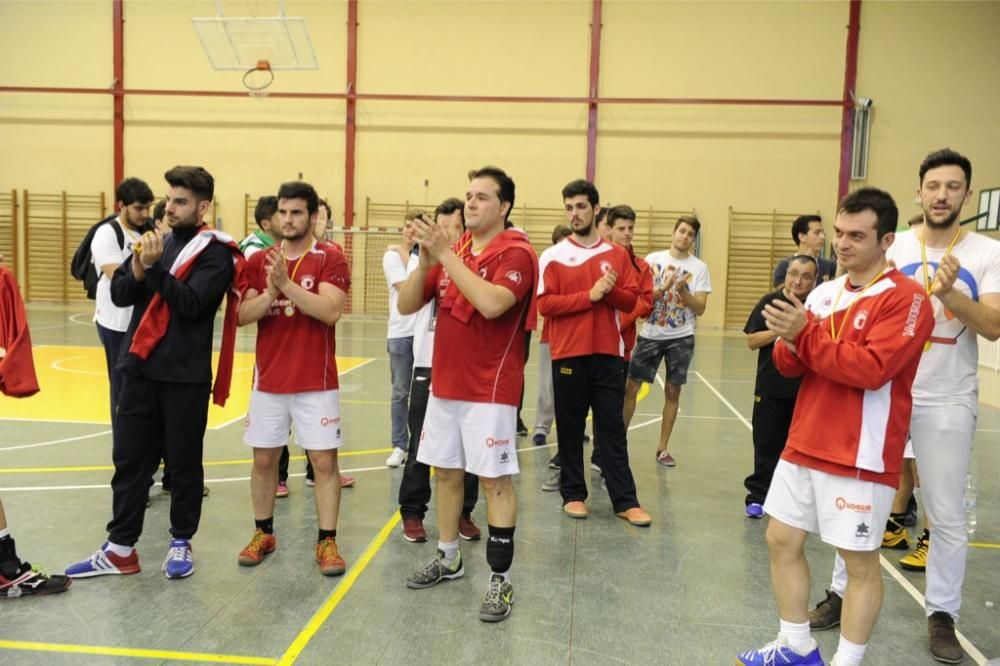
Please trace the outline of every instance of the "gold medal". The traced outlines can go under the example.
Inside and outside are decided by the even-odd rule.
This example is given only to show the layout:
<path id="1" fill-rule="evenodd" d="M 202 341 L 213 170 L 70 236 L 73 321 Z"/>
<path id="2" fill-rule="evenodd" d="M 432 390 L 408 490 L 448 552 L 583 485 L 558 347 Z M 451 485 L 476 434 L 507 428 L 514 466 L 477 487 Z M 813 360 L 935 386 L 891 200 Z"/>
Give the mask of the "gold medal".
<path id="1" fill-rule="evenodd" d="M 290 317 L 294 316 L 295 312 L 295 309 L 293 305 L 289 305 L 284 308 L 284 312 L 285 316 Z"/>

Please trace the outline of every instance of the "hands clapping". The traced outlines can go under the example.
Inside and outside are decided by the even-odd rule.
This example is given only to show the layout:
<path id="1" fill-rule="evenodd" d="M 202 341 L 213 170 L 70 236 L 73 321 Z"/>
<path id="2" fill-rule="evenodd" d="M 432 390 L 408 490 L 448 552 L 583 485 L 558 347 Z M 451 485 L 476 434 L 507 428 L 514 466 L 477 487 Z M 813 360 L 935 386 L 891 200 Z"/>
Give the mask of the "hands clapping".
<path id="1" fill-rule="evenodd" d="M 612 290 L 616 282 L 618 275 L 613 269 L 610 269 L 596 281 L 592 287 L 589 294 L 591 302 L 596 302 L 602 298 Z"/>

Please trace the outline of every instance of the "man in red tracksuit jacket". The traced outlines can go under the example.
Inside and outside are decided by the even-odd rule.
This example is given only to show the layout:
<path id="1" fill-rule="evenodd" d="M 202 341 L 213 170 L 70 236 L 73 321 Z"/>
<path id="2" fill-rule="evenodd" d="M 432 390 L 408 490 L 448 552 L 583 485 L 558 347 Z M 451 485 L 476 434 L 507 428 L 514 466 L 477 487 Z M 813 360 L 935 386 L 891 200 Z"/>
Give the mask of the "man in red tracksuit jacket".
<path id="1" fill-rule="evenodd" d="M 639 291 L 635 306 L 628 312 L 621 313 L 620 317 L 621 331 L 625 346 L 624 353 L 624 376 L 628 378 L 628 366 L 637 338 L 637 320 L 647 318 L 652 311 L 653 293 L 653 279 L 651 267 L 644 259 L 636 255 L 632 246 L 636 216 L 635 212 L 629 205 L 617 205 L 608 210 L 607 223 L 610 228 L 610 241 L 625 248 L 636 272 Z M 629 413 L 625 415 L 625 424 L 627 428 L 633 414 Z"/>
<path id="2" fill-rule="evenodd" d="M 567 216 L 573 235 L 545 251 L 539 263 L 538 311 L 546 320 L 552 359 L 556 420 L 559 433 L 558 448 L 561 461 L 561 491 L 564 511 L 573 518 L 587 518 L 588 512 L 585 502 L 587 496 L 583 460 L 583 435 L 588 409 L 593 409 L 595 438 L 601 445 L 601 465 L 615 514 L 635 525 L 646 526 L 651 522 L 649 515 L 639 506 L 634 479 L 628 461 L 626 434 L 623 418 L 624 384 L 622 365 L 625 346 L 621 331 L 620 312 L 631 312 L 636 305 L 638 289 L 636 272 L 625 249 L 601 239 L 594 225 L 599 199 L 597 188 L 586 180 L 577 180 L 568 184 L 562 192 Z"/>
<path id="3" fill-rule="evenodd" d="M 771 357 L 782 375 L 803 377 L 789 434 L 763 508 L 771 517 L 767 533 L 773 586 L 780 617 L 779 638 L 763 648 L 739 654 L 737 663 L 749 666 L 778 663 L 794 666 L 817 666 L 823 663 L 816 642 L 811 638 L 808 617 L 809 573 L 803 547 L 809 531 L 835 547 L 846 562 L 849 582 L 844 598 L 840 642 L 832 663 L 842 666 L 860 665 L 884 595 L 877 553 L 898 482 L 912 405 L 911 388 L 922 353 L 934 323 L 926 292 L 888 263 L 884 254 L 893 241 L 899 212 L 889 194 L 874 188 L 861 188 L 841 200 L 835 225 L 837 256 L 848 273 L 813 290 L 804 306 L 794 295 L 790 303 L 776 299 L 763 310 L 768 327 L 780 335 Z"/>

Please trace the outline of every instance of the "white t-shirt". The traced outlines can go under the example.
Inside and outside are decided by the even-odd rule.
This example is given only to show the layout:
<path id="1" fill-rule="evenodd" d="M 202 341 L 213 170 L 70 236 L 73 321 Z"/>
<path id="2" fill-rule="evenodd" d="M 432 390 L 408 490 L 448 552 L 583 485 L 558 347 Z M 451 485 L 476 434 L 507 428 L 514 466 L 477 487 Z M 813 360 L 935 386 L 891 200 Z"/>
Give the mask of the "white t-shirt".
<path id="1" fill-rule="evenodd" d="M 653 311 L 647 319 L 640 333 L 642 337 L 655 340 L 674 339 L 693 335 L 696 324 L 696 315 L 692 310 L 684 305 L 678 293 L 677 288 L 680 278 L 687 282 L 691 293 L 712 293 L 709 271 L 706 263 L 692 255 L 679 259 L 673 257 L 668 249 L 649 254 L 646 258 L 653 275 L 654 289 L 658 288 L 663 284 L 676 272 L 680 274 L 672 289 L 653 302 Z"/>
<path id="2" fill-rule="evenodd" d="M 949 312 L 935 296 L 930 298 L 935 320 L 930 349 L 924 351 L 912 389 L 914 405 L 965 404 L 976 410 L 978 391 L 978 351 L 977 336 Z M 954 288 L 977 302 L 982 294 L 1000 293 L 1000 242 L 975 233 L 969 233 L 953 247 L 951 254 L 958 259 L 961 267 Z M 892 260 L 902 273 L 924 284 L 924 274 L 919 237 L 913 230 L 897 233 L 894 243 L 887 252 L 887 257 Z M 926 248 L 928 275 L 931 280 L 944 254 L 945 248 Z"/>
<path id="3" fill-rule="evenodd" d="M 415 314 L 401 315 L 398 310 L 398 290 L 393 285 L 406 280 L 408 273 L 407 266 L 409 262 L 404 262 L 398 251 L 391 249 L 386 251 L 383 257 L 383 271 L 389 287 L 389 313 L 387 338 L 391 339 L 396 338 L 410 337 L 414 335 L 414 324 Z"/>
<path id="4" fill-rule="evenodd" d="M 133 244 L 140 239 L 140 234 L 127 228 L 118 221 L 100 226 L 96 231 L 91 244 L 91 251 L 95 267 L 100 278 L 96 289 L 94 321 L 105 328 L 120 332 L 126 332 L 132 313 L 132 307 L 119 308 L 112 303 L 110 291 L 110 280 L 100 268 L 105 265 L 113 264 L 117 267 L 132 255 Z M 118 224 L 124 235 L 124 247 L 119 247 L 117 236 L 111 224 Z"/>

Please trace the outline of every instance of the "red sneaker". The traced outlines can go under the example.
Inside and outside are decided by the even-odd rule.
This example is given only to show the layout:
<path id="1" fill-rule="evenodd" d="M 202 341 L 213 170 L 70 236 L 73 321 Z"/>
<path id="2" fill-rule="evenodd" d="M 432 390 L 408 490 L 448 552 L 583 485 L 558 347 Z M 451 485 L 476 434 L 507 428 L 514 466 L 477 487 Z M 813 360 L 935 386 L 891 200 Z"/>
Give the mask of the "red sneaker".
<path id="1" fill-rule="evenodd" d="M 423 525 L 422 519 L 414 517 L 404 518 L 402 522 L 402 529 L 404 539 L 410 542 L 419 543 L 427 542 L 427 534 Z"/>
<path id="2" fill-rule="evenodd" d="M 249 543 L 244 549 L 240 551 L 238 558 L 239 564 L 243 566 L 255 566 L 262 562 L 265 556 L 275 550 L 277 544 L 276 537 L 272 534 L 267 534 L 258 528 L 255 532 Z"/>
<path id="3" fill-rule="evenodd" d="M 346 570 L 346 564 L 344 559 L 340 556 L 337 544 L 334 538 L 327 538 L 316 544 L 315 549 L 316 560 L 318 563 L 322 574 L 328 576 L 335 576 L 343 574 Z"/>
<path id="4" fill-rule="evenodd" d="M 461 514 L 459 521 L 459 537 L 468 541 L 475 541 L 481 539 L 481 530 L 475 524 L 469 514 Z"/>

